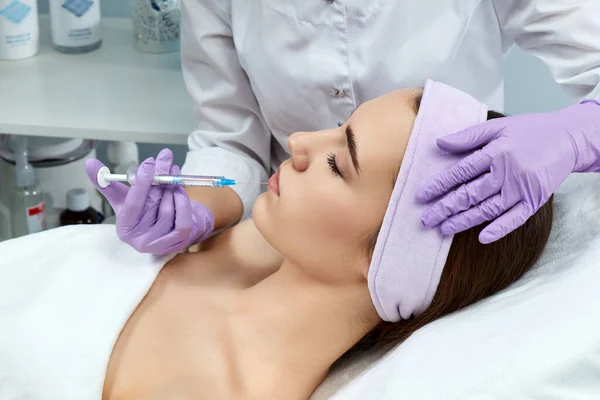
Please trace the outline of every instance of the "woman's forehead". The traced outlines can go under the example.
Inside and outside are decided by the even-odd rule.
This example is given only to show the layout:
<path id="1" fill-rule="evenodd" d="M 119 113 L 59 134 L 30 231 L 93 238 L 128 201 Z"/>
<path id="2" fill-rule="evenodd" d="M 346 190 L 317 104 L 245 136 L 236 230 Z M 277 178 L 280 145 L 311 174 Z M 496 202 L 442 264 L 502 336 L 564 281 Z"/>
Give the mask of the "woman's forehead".
<path id="1" fill-rule="evenodd" d="M 388 106 L 409 107 L 414 114 L 418 113 L 419 100 L 423 94 L 423 88 L 406 88 L 392 91 L 364 103 L 365 106 L 371 103 L 376 106 L 381 106 L 386 103 Z"/>
<path id="2" fill-rule="evenodd" d="M 388 165 L 393 162 L 394 171 L 399 167 L 412 130 L 418 109 L 418 101 L 422 93 L 422 89 L 404 89 L 388 93 L 365 103 L 356 110 L 349 122 L 356 137 L 356 141 L 359 158 L 365 158 L 364 164 L 381 164 Z"/>

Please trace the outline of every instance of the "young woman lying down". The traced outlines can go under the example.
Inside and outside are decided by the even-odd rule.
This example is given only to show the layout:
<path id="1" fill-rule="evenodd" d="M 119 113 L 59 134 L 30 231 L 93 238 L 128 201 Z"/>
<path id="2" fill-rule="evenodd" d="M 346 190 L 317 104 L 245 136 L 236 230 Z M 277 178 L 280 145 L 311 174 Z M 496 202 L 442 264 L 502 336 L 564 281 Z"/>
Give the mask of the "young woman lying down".
<path id="1" fill-rule="evenodd" d="M 111 226 L 62 228 L 0 244 L 0 399 L 122 400 L 131 399 L 308 399 L 336 361 L 351 351 L 402 341 L 421 326 L 496 293 L 520 278 L 534 263 L 545 246 L 552 224 L 551 200 L 516 231 L 489 245 L 479 244 L 477 228 L 448 238 L 421 226 L 422 206 L 414 200 L 419 182 L 455 161 L 453 156 L 436 151 L 435 138 L 497 116 L 466 94 L 430 80 L 425 88 L 394 91 L 362 104 L 342 127 L 290 136 L 291 159 L 283 163 L 270 189 L 256 201 L 252 218 L 206 241 L 201 252 L 182 254 L 170 259 L 141 254 L 119 242 Z"/>

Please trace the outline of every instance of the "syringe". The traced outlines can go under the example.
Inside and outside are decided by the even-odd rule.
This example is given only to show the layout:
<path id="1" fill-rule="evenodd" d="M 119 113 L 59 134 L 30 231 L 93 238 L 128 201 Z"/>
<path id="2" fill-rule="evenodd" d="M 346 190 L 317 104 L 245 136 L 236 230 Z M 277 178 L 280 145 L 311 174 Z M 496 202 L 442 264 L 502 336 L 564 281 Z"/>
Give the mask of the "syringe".
<path id="1" fill-rule="evenodd" d="M 218 188 L 236 185 L 241 183 L 248 184 L 267 184 L 263 182 L 250 183 L 252 182 L 241 182 L 220 176 L 186 175 L 155 175 L 153 181 L 153 185 L 172 185 L 185 186 L 208 187 L 214 187 Z M 111 182 L 115 181 L 132 183 L 137 171 L 137 167 L 128 168 L 127 174 L 115 174 L 111 173 L 108 167 L 103 167 L 98 171 L 97 178 L 97 183 L 101 188 L 105 188 L 109 186 Z"/>

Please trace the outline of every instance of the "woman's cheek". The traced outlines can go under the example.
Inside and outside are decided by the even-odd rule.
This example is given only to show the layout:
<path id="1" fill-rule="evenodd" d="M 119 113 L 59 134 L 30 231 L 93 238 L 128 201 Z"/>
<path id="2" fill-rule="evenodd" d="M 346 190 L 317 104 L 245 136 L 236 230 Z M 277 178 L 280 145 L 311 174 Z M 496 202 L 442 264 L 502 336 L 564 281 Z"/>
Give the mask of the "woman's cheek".
<path id="1" fill-rule="evenodd" d="M 350 226 L 356 215 L 355 207 L 356 197 L 342 182 L 333 181 L 327 185 L 315 184 L 308 190 L 302 190 L 306 185 L 289 185 L 287 189 L 283 187 L 280 206 L 284 206 L 277 211 L 283 211 L 281 219 L 293 224 L 294 228 L 306 232 L 314 231 L 318 228 L 321 232 L 325 231 L 336 230 L 341 227 Z"/>
<path id="2" fill-rule="evenodd" d="M 348 203 L 335 201 L 333 202 L 323 202 L 319 205 L 316 205 L 312 212 L 308 213 L 308 216 L 304 223 L 310 226 L 314 226 L 319 228 L 319 232 L 315 232 L 316 234 L 323 233 L 327 235 L 334 235 L 338 237 L 343 236 L 350 228 L 350 230 L 354 229 L 355 216 L 353 215 L 352 208 Z"/>

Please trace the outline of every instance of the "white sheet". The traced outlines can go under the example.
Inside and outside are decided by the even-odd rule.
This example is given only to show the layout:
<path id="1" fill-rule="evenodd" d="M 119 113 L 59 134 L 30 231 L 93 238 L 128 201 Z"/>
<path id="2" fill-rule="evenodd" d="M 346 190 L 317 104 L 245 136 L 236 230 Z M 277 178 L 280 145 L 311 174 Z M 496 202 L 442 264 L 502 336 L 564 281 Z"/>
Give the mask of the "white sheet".
<path id="1" fill-rule="evenodd" d="M 328 398 L 349 400 L 358 399 L 396 400 L 400 398 L 425 400 L 432 399 L 458 400 L 473 399 L 571 399 L 575 400 L 600 399 L 600 175 L 587 174 L 571 176 L 555 196 L 555 219 L 550 241 L 539 262 L 526 276 L 506 290 L 480 303 L 428 325 L 377 361 L 378 354 L 354 360 L 331 374 L 312 396 L 314 400 Z M 365 370 L 363 374 L 344 387 L 339 388 Z"/>
<path id="2" fill-rule="evenodd" d="M 124 325 L 149 289 L 167 259 L 139 253 L 119 241 L 113 225 L 65 227 L 0 243 L 0 400 L 100 400 L 107 366 L 112 349 Z"/>

